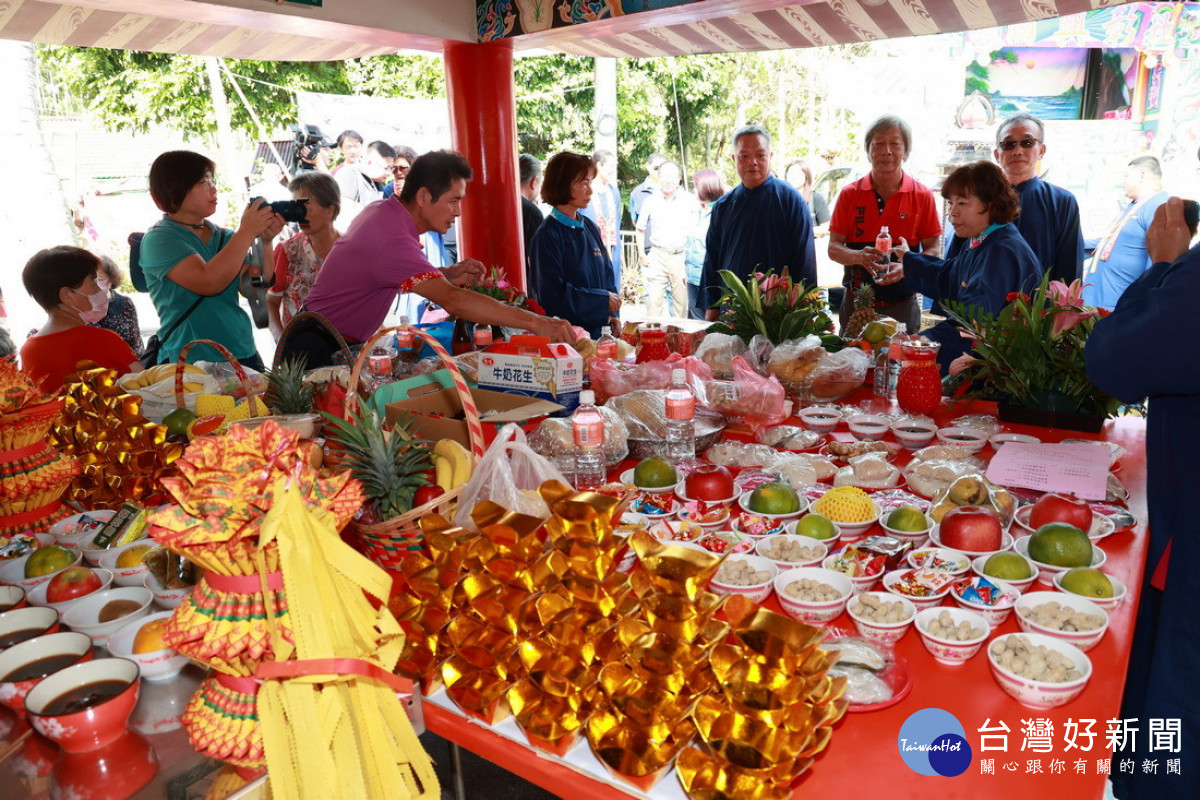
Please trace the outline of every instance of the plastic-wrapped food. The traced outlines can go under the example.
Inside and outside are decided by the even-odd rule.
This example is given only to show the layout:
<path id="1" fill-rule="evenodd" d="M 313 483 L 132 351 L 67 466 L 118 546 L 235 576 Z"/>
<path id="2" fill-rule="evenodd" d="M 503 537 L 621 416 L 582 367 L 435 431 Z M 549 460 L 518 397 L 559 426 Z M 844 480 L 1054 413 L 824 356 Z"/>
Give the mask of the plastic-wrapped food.
<path id="1" fill-rule="evenodd" d="M 778 475 L 780 479 L 789 484 L 793 489 L 800 490 L 823 480 L 827 480 L 836 474 L 836 468 L 829 460 L 817 455 L 804 453 L 778 453 L 766 467 Z"/>
<path id="2" fill-rule="evenodd" d="M 929 517 L 939 524 L 947 512 L 958 506 L 981 506 L 995 511 L 1006 529 L 1011 523 L 1015 514 L 1015 500 L 1007 489 L 991 484 L 980 472 L 957 477 L 947 488 L 934 495 L 934 503 L 929 512 Z"/>
<path id="3" fill-rule="evenodd" d="M 747 345 L 740 337 L 731 334 L 709 333 L 703 338 L 695 354 L 708 365 L 712 371 L 714 378 L 728 380 L 733 378 L 734 374 L 732 361 L 734 357 L 745 353 L 748 349 Z"/>
<path id="4" fill-rule="evenodd" d="M 759 333 L 750 339 L 747 352 L 743 356 L 752 369 L 762 375 L 768 374 L 768 363 L 776 347 L 770 339 Z"/>
<path id="5" fill-rule="evenodd" d="M 783 385 L 773 376 L 764 377 L 756 373 L 742 357 L 735 357 L 733 361 L 734 379 L 731 390 L 729 383 L 714 381 L 704 385 L 704 404 L 727 417 L 743 421 L 753 427 L 776 424 L 785 418 L 784 405 L 786 395 Z"/>
<path id="6" fill-rule="evenodd" d="M 879 451 L 851 457 L 847 466 L 838 470 L 833 482 L 835 486 L 857 486 L 861 488 L 892 488 L 898 485 L 901 471 L 889 463 L 886 454 Z"/>
<path id="7" fill-rule="evenodd" d="M 863 638 L 857 637 L 847 637 L 835 640 L 827 640 L 820 646 L 827 651 L 836 651 L 839 655 L 836 666 L 842 668 L 854 666 L 876 671 L 884 669 L 889 665 L 889 658 L 877 647 Z"/>
<path id="8" fill-rule="evenodd" d="M 737 468 L 760 466 L 772 460 L 776 451 L 767 445 L 746 443 L 734 441 L 725 441 L 710 447 L 704 454 L 705 459 L 717 465 Z"/>
<path id="9" fill-rule="evenodd" d="M 670 386 L 673 369 L 685 369 L 690 383 L 698 398 L 704 398 L 703 387 L 712 380 L 712 372 L 708 365 L 696 357 L 680 358 L 676 356 L 666 360 L 658 360 L 629 365 L 606 359 L 593 358 L 590 363 L 590 381 L 599 403 L 603 403 L 612 398 L 621 397 L 639 390 L 665 390 Z"/>
<path id="10" fill-rule="evenodd" d="M 774 348 L 767 363 L 767 371 L 785 385 L 792 386 L 803 384 L 811 379 L 811 375 L 817 368 L 826 353 L 819 338 L 813 334 L 800 339 L 784 341 Z"/>
<path id="11" fill-rule="evenodd" d="M 904 470 L 905 479 L 913 490 L 927 497 L 934 497 L 945 491 L 954 481 L 963 476 L 982 472 L 984 468 L 982 460 L 962 448 L 948 445 L 931 445 L 915 452 L 911 460 Z"/>
<path id="12" fill-rule="evenodd" d="M 999 421 L 995 416 L 979 414 L 980 415 L 968 415 L 960 417 L 950 422 L 946 427 L 963 427 L 970 428 L 981 431 L 985 437 L 989 437 L 999 431 L 1001 426 Z"/>
<path id="13" fill-rule="evenodd" d="M 855 348 L 848 348 L 835 353 L 825 353 L 817 367 L 809 376 L 810 381 L 808 397 L 813 402 L 824 402 L 839 398 L 862 386 L 867 374 L 873 363 L 872 357 L 862 350 Z"/>
<path id="14" fill-rule="evenodd" d="M 757 431 L 755 437 L 758 442 L 776 448 L 790 450 L 805 450 L 816 446 L 824 440 L 825 435 L 796 426 L 779 425 L 763 428 Z"/>
<path id="15" fill-rule="evenodd" d="M 574 473 L 574 442 L 571 418 L 545 418 L 528 436 L 528 444 L 534 451 L 551 460 L 560 471 L 569 474 Z M 628 454 L 628 428 L 620 413 L 606 406 L 600 406 L 599 410 L 604 419 L 605 437 L 603 450 L 606 466 L 611 468 L 626 458 Z"/>

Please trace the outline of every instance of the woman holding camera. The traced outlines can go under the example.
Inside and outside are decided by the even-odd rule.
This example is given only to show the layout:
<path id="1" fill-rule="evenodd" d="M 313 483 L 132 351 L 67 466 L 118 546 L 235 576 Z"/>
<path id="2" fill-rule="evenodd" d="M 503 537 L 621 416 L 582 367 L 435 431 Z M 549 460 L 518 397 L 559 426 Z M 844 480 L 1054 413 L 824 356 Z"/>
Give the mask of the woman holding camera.
<path id="1" fill-rule="evenodd" d="M 296 176 L 289 185 L 293 200 L 305 201 L 305 221 L 300 223 L 300 233 L 275 247 L 274 259 L 275 279 L 266 299 L 271 331 L 277 342 L 289 320 L 303 309 L 304 302 L 326 257 L 341 234 L 333 225 L 340 210 L 341 197 L 338 183 L 326 173 L 306 172 Z"/>
<path id="2" fill-rule="evenodd" d="M 152 164 L 149 177 L 151 196 L 165 216 L 146 233 L 141 245 L 140 260 L 163 332 L 159 363 L 174 361 L 183 347 L 195 339 L 210 339 L 221 344 L 246 367 L 260 371 L 265 367 L 255 345 L 250 319 L 238 303 L 239 276 L 248 269 L 247 250 L 260 235 L 269 241 L 280 232 L 285 222 L 265 201 L 257 200 L 245 207 L 237 231 L 219 227 L 206 219 L 217 211 L 218 199 L 214 178 L 215 166 L 209 158 L 190 151 L 170 151 L 159 156 Z M 226 358 L 208 345 L 199 345 L 188 351 L 188 361 L 220 361 Z M 274 279 L 270 262 L 263 265 L 264 279 L 267 285 Z"/>

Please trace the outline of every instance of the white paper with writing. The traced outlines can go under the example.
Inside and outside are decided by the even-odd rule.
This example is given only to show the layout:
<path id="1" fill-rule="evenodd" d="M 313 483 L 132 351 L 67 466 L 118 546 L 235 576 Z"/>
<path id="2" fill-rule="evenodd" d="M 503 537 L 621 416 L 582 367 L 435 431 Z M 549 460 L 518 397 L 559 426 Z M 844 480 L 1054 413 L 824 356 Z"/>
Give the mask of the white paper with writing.
<path id="1" fill-rule="evenodd" d="M 1090 443 L 1065 444 L 1059 443 L 1028 444 L 1023 443 L 1006 443 L 998 450 L 988 466 L 986 477 L 992 482 L 999 485 L 1047 491 L 1072 493 L 1086 500 L 1104 500 L 1110 459 L 1109 452 Z"/>

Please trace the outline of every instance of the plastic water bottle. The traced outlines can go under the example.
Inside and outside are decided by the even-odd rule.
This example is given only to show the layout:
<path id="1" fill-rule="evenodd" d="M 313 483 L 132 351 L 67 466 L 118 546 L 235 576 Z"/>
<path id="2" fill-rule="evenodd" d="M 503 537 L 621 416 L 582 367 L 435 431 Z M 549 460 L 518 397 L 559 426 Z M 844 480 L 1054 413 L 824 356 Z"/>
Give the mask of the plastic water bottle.
<path id="1" fill-rule="evenodd" d="M 873 388 L 875 396 L 883 398 L 888 398 L 889 382 L 889 371 L 890 365 L 889 356 L 890 344 L 880 347 L 876 354 L 873 379 Z"/>
<path id="2" fill-rule="evenodd" d="M 612 335 L 611 326 L 603 326 L 601 329 L 601 335 L 596 344 L 596 356 L 602 358 L 613 360 L 617 360 L 619 351 L 618 348 L 617 339 Z"/>
<path id="3" fill-rule="evenodd" d="M 411 331 L 406 330 L 410 325 L 410 320 L 408 316 L 401 316 L 399 327 L 403 329 L 395 334 L 395 347 L 398 357 L 405 362 L 413 362 L 417 360 L 421 348 L 417 346 L 416 337 Z"/>
<path id="4" fill-rule="evenodd" d="M 888 226 L 881 226 L 880 232 L 877 236 L 875 243 L 875 248 L 883 254 L 882 261 L 876 262 L 876 266 L 872 271 L 872 279 L 876 280 L 887 270 L 890 259 L 890 251 L 892 247 L 892 238 L 890 234 Z"/>
<path id="5" fill-rule="evenodd" d="M 894 402 L 897 398 L 897 391 L 899 375 L 901 370 L 903 357 L 902 344 L 900 336 L 894 336 L 891 341 L 887 350 L 887 398 Z"/>
<path id="6" fill-rule="evenodd" d="M 695 396 L 687 381 L 685 370 L 677 368 L 672 371 L 672 383 L 665 396 L 667 457 L 674 463 L 695 460 L 695 430 L 694 426 L 695 406 Z"/>
<path id="7" fill-rule="evenodd" d="M 483 323 L 479 323 L 474 326 L 473 333 L 473 339 L 474 349 L 478 351 L 485 350 L 493 344 L 493 335 L 492 326 Z"/>
<path id="8" fill-rule="evenodd" d="M 606 475 L 603 452 L 604 438 L 604 420 L 595 405 L 595 398 L 593 390 L 582 390 L 580 394 L 580 402 L 572 417 L 572 421 L 575 456 L 575 489 L 580 490 L 596 489 L 605 483 Z"/>

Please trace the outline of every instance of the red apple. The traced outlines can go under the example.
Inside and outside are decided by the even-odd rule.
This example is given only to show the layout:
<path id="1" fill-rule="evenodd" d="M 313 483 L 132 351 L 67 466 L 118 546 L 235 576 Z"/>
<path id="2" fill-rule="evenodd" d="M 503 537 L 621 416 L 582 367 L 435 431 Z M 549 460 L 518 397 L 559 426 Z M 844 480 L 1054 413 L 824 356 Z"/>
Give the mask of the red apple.
<path id="1" fill-rule="evenodd" d="M 1072 494 L 1048 493 L 1041 496 L 1033 505 L 1029 519 L 1029 526 L 1035 530 L 1051 522 L 1063 522 L 1086 532 L 1091 528 L 1093 513 L 1089 505 Z"/>
<path id="2" fill-rule="evenodd" d="M 978 506 L 962 506 L 950 510 L 942 518 L 939 537 L 943 546 L 961 551 L 980 552 L 995 551 L 1001 548 L 1003 540 L 1003 529 L 999 518 L 995 512 L 990 509 Z"/>
<path id="3" fill-rule="evenodd" d="M 414 495 L 413 504 L 414 508 L 422 506 L 446 493 L 445 490 L 436 484 L 431 483 L 418 487 Z"/>
<path id="4" fill-rule="evenodd" d="M 92 570 L 79 565 L 70 567 L 54 576 L 48 583 L 46 593 L 47 603 L 61 603 L 88 594 L 101 588 L 102 582 L 99 576 Z"/>
<path id="5" fill-rule="evenodd" d="M 702 500 L 706 502 L 720 502 L 730 500 L 734 495 L 734 483 L 732 475 L 726 467 L 716 465 L 706 464 L 697 468 L 686 477 L 684 486 L 687 497 L 694 500 Z"/>

